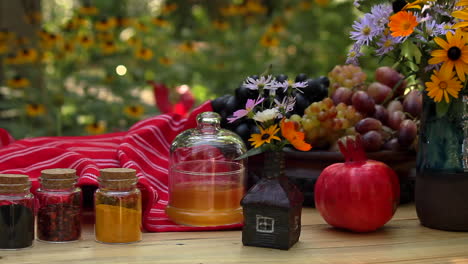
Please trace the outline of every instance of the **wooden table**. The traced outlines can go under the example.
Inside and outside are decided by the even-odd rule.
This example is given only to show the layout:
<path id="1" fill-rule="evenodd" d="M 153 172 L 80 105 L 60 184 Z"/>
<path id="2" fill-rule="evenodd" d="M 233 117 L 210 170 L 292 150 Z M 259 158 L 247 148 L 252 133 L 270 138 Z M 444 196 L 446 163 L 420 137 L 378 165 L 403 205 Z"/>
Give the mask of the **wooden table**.
<path id="1" fill-rule="evenodd" d="M 241 231 L 205 232 L 153 233 L 144 234 L 142 242 L 128 245 L 108 245 L 95 242 L 91 225 L 85 227 L 84 241 L 65 244 L 49 244 L 36 241 L 33 248 L 16 251 L 0 251 L 0 263 L 10 264 L 17 263 L 69 264 L 74 263 L 104 263 L 108 264 L 125 263 L 189 263 L 193 264 L 222 263 L 285 263 L 289 264 L 308 263 L 331 263 L 335 264 L 346 263 L 416 263 L 435 264 L 448 263 L 453 264 L 468 263 L 468 233 L 456 232 L 448 232 L 430 229 L 421 226 L 416 216 L 414 205 L 402 205 L 398 210 L 392 221 L 376 232 L 360 234 L 336 230 L 326 224 L 315 209 L 303 208 L 303 223 L 300 241 L 288 251 L 243 246 L 241 242 Z"/>

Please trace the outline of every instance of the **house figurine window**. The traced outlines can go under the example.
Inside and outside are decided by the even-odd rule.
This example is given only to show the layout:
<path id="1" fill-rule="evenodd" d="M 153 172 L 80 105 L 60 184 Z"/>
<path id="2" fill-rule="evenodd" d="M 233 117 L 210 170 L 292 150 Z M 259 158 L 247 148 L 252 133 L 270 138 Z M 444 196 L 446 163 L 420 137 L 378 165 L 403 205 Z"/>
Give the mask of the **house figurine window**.
<path id="1" fill-rule="evenodd" d="M 262 215 L 256 215 L 256 231 L 262 233 L 273 233 L 274 231 L 274 225 L 275 221 L 273 218 L 261 216 Z"/>

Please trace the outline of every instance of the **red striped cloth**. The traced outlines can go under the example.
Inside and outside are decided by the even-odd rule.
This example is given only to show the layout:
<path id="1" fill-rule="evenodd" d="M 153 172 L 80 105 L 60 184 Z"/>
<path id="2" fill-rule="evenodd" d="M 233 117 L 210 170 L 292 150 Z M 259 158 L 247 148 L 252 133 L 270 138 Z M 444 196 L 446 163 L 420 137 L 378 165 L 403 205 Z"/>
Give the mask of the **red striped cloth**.
<path id="1" fill-rule="evenodd" d="M 172 140 L 181 132 L 196 125 L 196 115 L 205 111 L 212 111 L 210 102 L 207 102 L 197 108 L 186 118 L 173 114 L 166 114 L 157 116 L 138 122 L 126 132 L 114 133 L 96 136 L 68 137 L 48 137 L 32 138 L 15 141 L 4 129 L 0 129 L 0 173 L 16 173 L 29 175 L 33 184 L 33 192 L 37 189 L 39 184 L 37 180 L 41 170 L 52 168 L 72 168 L 77 170 L 79 186 L 90 185 L 97 186 L 97 179 L 100 169 L 118 167 L 136 169 L 138 178 L 138 187 L 142 190 L 144 203 L 143 227 L 149 232 L 178 231 L 217 230 L 238 228 L 242 225 L 235 225 L 212 227 L 190 227 L 178 225 L 169 220 L 165 212 L 165 208 L 168 203 L 168 180 L 169 150 Z"/>

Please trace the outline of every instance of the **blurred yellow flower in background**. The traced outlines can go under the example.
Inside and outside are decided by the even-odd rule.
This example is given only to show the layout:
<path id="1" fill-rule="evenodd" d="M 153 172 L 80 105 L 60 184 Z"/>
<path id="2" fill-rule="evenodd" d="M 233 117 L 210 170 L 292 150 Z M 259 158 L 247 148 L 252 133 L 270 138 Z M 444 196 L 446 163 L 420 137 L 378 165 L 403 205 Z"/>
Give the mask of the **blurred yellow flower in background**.
<path id="1" fill-rule="evenodd" d="M 139 105 L 129 105 L 124 108 L 124 113 L 128 116 L 132 118 L 139 118 L 144 114 L 144 110 L 143 106 Z"/>
<path id="2" fill-rule="evenodd" d="M 89 48 L 93 43 L 93 41 L 91 37 L 86 35 L 83 35 L 78 37 L 78 41 L 81 45 L 81 46 L 85 48 Z"/>
<path id="3" fill-rule="evenodd" d="M 7 86 L 11 87 L 12 88 L 24 88 L 30 86 L 30 81 L 27 79 L 19 75 L 17 75 L 12 78 L 13 79 L 8 79 L 7 82 Z"/>
<path id="4" fill-rule="evenodd" d="M 263 35 L 260 41 L 261 45 L 265 47 L 277 47 L 279 44 L 279 39 L 275 37 L 268 34 L 264 35 Z"/>
<path id="5" fill-rule="evenodd" d="M 105 133 L 107 128 L 106 127 L 106 123 L 103 121 L 97 121 L 99 122 L 95 122 L 86 126 L 85 129 L 89 134 L 91 134 L 95 135 Z"/>
<path id="6" fill-rule="evenodd" d="M 40 116 L 45 114 L 46 109 L 44 105 L 42 104 L 36 104 L 32 103 L 34 104 L 27 104 L 26 107 L 26 114 L 31 117 L 35 117 Z"/>
<path id="7" fill-rule="evenodd" d="M 38 57 L 38 53 L 36 49 L 30 48 L 25 48 L 20 50 L 17 52 L 17 56 L 18 62 L 16 63 L 31 63 L 35 62 Z"/>
<path id="8" fill-rule="evenodd" d="M 170 4 L 166 4 L 162 7 L 161 11 L 163 14 L 167 14 L 171 13 L 176 10 L 177 10 L 178 6 L 176 3 L 172 3 Z"/>
<path id="9" fill-rule="evenodd" d="M 173 64 L 173 61 L 169 58 L 165 56 L 161 56 L 163 57 L 159 57 L 158 62 L 159 60 L 159 63 L 165 66 L 169 66 L 169 65 Z"/>
<path id="10" fill-rule="evenodd" d="M 140 21 L 138 21 L 137 23 L 136 21 L 135 28 L 138 30 L 142 32 L 147 32 L 149 31 L 149 27 L 144 23 Z"/>
<path id="11" fill-rule="evenodd" d="M 9 50 L 9 48 L 7 44 L 3 42 L 0 42 L 0 55 L 2 54 L 6 54 Z"/>
<path id="12" fill-rule="evenodd" d="M 63 48 L 64 52 L 68 53 L 72 53 L 75 49 L 74 46 L 75 45 L 71 42 L 68 41 L 64 43 Z"/>
<path id="13" fill-rule="evenodd" d="M 100 47 L 103 53 L 108 55 L 116 52 L 117 51 L 117 47 L 115 43 L 112 41 L 107 41 L 105 42 L 100 44 Z"/>
<path id="14" fill-rule="evenodd" d="M 312 8 L 312 4 L 311 0 L 303 0 L 305 1 L 301 1 L 298 6 L 299 6 L 299 9 L 303 11 L 310 10 Z"/>
<path id="15" fill-rule="evenodd" d="M 151 49 L 145 48 L 138 48 L 135 52 L 135 56 L 139 59 L 141 59 L 146 61 L 151 60 L 151 59 L 153 56 L 153 51 Z"/>
<path id="16" fill-rule="evenodd" d="M 115 27 L 116 26 L 116 22 L 114 18 L 102 18 L 96 22 L 94 26 L 99 31 L 106 31 L 111 29 Z"/>
<path id="17" fill-rule="evenodd" d="M 98 14 L 98 9 L 94 6 L 87 4 L 86 4 L 79 8 L 78 12 L 83 15 L 94 15 Z"/>
<path id="18" fill-rule="evenodd" d="M 114 35 L 112 33 L 108 32 L 101 32 L 97 34 L 97 39 L 100 41 L 114 41 Z"/>
<path id="19" fill-rule="evenodd" d="M 285 26 L 283 22 L 278 20 L 276 21 L 274 21 L 268 29 L 267 31 L 270 33 L 280 33 L 284 31 L 285 30 Z"/>
<path id="20" fill-rule="evenodd" d="M 246 7 L 247 11 L 252 13 L 259 14 L 264 14 L 267 12 L 267 8 L 260 3 L 260 1 L 255 0 L 251 0 L 246 3 Z"/>
<path id="21" fill-rule="evenodd" d="M 42 14 L 39 12 L 31 12 L 33 13 L 26 14 L 25 17 L 25 21 L 30 24 L 39 24 L 42 20 Z"/>
<path id="22" fill-rule="evenodd" d="M 4 63 L 7 65 L 12 65 L 17 64 L 17 59 L 16 54 L 11 53 L 7 55 L 4 59 Z"/>
<path id="23" fill-rule="evenodd" d="M 130 18 L 121 16 L 117 16 L 115 19 L 116 23 L 116 26 L 121 28 L 124 27 L 128 27 L 132 24 L 132 20 Z"/>
<path id="24" fill-rule="evenodd" d="M 214 20 L 213 23 L 214 28 L 221 31 L 225 31 L 229 29 L 229 27 L 230 27 L 228 22 L 221 20 Z"/>
<path id="25" fill-rule="evenodd" d="M 23 36 L 18 36 L 16 39 L 16 44 L 20 46 L 24 46 L 30 44 L 30 40 L 27 37 Z"/>
<path id="26" fill-rule="evenodd" d="M 179 49 L 184 52 L 188 53 L 192 53 L 196 51 L 196 49 L 192 41 L 187 41 L 179 45 Z"/>
<path id="27" fill-rule="evenodd" d="M 169 21 L 166 20 L 160 17 L 153 17 L 151 21 L 154 25 L 162 27 L 166 27 L 170 25 Z"/>
<path id="28" fill-rule="evenodd" d="M 329 4 L 329 0 L 315 0 L 315 3 L 319 5 L 320 6 L 324 7 L 328 5 Z"/>
<path id="29" fill-rule="evenodd" d="M 141 45 L 141 40 L 135 36 L 130 37 L 127 41 L 127 44 L 133 47 L 137 47 Z"/>

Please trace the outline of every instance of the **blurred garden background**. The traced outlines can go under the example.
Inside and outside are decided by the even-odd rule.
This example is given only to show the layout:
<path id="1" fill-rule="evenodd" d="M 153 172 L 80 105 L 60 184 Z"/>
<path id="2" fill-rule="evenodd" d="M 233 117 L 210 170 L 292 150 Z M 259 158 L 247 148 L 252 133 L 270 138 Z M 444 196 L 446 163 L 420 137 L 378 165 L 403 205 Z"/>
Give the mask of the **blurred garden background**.
<path id="1" fill-rule="evenodd" d="M 168 89 L 168 98 L 173 106 L 181 100 L 194 100 L 194 105 L 233 92 L 247 76 L 261 73 L 271 65 L 271 74 L 284 74 L 293 77 L 301 72 L 313 77 L 325 75 L 336 65 L 344 64 L 351 42 L 348 35 L 353 21 L 358 15 L 351 0 L 218 0 L 214 1 L 192 0 L 23 0 L 0 0 L 0 127 L 8 130 L 15 138 L 96 134 L 126 130 L 137 121 L 161 113 L 155 102 L 154 84 L 164 84 Z"/>

